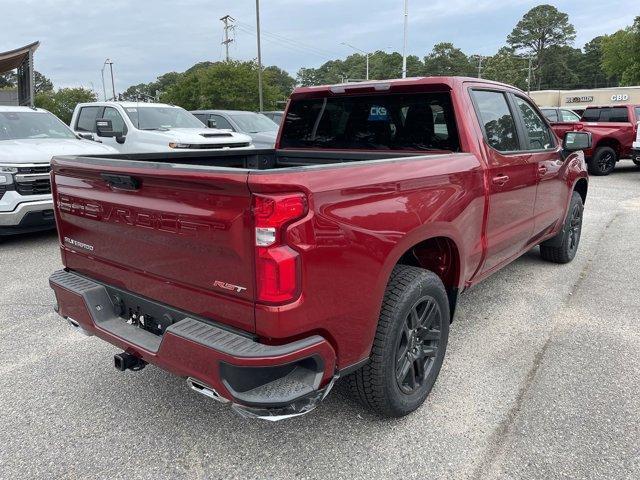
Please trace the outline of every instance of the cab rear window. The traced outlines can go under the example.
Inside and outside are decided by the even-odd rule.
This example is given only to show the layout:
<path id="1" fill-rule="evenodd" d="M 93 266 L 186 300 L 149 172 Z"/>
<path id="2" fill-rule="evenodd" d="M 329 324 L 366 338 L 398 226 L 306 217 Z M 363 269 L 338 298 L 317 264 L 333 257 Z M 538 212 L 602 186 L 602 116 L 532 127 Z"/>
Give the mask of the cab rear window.
<path id="1" fill-rule="evenodd" d="M 309 148 L 381 150 L 406 150 L 419 151 L 438 150 L 459 151 L 459 141 L 450 94 L 446 92 L 432 93 L 402 94 L 378 94 L 294 100 L 291 104 L 284 122 L 280 144 L 281 148 Z"/>

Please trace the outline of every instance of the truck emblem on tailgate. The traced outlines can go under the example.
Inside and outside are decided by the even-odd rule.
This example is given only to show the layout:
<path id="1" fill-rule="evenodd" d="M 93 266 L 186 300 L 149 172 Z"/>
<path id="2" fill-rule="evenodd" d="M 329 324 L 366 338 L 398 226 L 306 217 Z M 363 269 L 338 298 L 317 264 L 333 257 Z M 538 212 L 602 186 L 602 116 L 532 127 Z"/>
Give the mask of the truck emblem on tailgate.
<path id="1" fill-rule="evenodd" d="M 76 247 L 78 247 L 88 251 L 92 251 L 94 250 L 94 246 L 89 244 L 84 243 L 71 238 L 65 236 L 64 239 L 65 242 Z"/>
<path id="2" fill-rule="evenodd" d="M 248 290 L 244 287 L 216 280 L 213 285 L 220 288 L 227 290 L 236 291 L 234 292 L 240 293 L 243 291 Z"/>

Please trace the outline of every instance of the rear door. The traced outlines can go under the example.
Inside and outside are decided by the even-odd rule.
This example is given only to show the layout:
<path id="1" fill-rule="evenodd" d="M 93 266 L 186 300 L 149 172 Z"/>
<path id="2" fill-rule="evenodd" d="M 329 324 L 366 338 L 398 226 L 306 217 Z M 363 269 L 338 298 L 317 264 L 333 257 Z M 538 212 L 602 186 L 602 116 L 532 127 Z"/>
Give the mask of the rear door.
<path id="1" fill-rule="evenodd" d="M 521 252 L 530 240 L 532 236 L 537 177 L 537 164 L 523 147 L 522 135 L 518 130 L 514 104 L 506 92 L 500 91 L 474 88 L 471 92 L 478 119 L 484 135 L 489 191 L 489 207 L 486 234 L 487 250 L 482 273 L 488 273 Z"/>
<path id="2" fill-rule="evenodd" d="M 73 160 L 54 159 L 53 176 L 59 234 L 67 267 L 91 277 L 189 312 L 249 331 L 254 331 L 253 301 L 254 297 L 253 242 L 250 212 L 251 199 L 247 184 L 247 173 L 243 171 L 233 172 L 159 163 L 78 158 Z"/>

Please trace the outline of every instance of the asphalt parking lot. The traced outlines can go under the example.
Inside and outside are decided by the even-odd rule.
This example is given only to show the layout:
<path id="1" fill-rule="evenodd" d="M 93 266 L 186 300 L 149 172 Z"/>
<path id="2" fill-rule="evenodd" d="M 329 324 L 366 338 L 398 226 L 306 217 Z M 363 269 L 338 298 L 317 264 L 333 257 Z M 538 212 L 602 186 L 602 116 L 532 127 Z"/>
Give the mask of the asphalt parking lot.
<path id="1" fill-rule="evenodd" d="M 0 242 L 1 272 L 0 281 L 0 479 L 35 478 L 454 478 L 487 479 L 565 478 L 640 479 L 640 247 L 640 171 L 624 161 L 610 177 L 592 178 L 580 251 L 575 261 L 564 267 L 543 262 L 536 249 L 462 296 L 442 373 L 426 404 L 414 414 L 399 420 L 380 420 L 334 390 L 322 406 L 307 416 L 273 424 L 239 418 L 227 408 L 187 389 L 185 381 L 151 366 L 138 373 L 118 373 L 112 366 L 115 347 L 75 332 L 52 311 L 53 295 L 46 282 L 49 274 L 60 267 L 56 235 L 49 232 Z"/>

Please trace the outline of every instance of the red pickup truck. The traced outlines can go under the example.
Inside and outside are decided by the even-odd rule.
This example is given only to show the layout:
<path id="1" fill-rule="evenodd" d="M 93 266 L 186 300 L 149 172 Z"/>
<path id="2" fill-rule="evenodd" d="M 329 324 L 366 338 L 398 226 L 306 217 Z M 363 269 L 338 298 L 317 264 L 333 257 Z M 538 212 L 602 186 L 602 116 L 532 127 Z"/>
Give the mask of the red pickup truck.
<path id="1" fill-rule="evenodd" d="M 633 151 L 634 142 L 638 133 L 638 122 L 640 122 L 640 105 L 617 105 L 615 106 L 601 106 L 587 107 L 583 113 L 580 122 L 574 124 L 574 130 L 585 131 L 592 133 L 593 148 L 585 150 L 589 172 L 593 175 L 609 175 L 614 169 L 617 162 L 624 158 L 630 158 L 638 165 L 637 156 Z"/>
<path id="2" fill-rule="evenodd" d="M 562 264 L 572 260 L 578 248 L 588 181 L 582 149 L 591 146 L 588 132 L 568 132 L 561 143 L 534 104 L 517 88 L 478 79 L 434 77 L 296 89 L 289 102 L 275 150 L 196 152 L 183 145 L 183 152 L 89 157 L 58 157 L 53 160 L 52 181 L 63 268 L 50 277 L 60 315 L 87 334 L 94 334 L 124 351 L 114 357 L 118 370 L 139 370 L 148 362 L 186 378 L 191 389 L 230 405 L 245 416 L 277 419 L 308 412 L 322 400 L 338 377 L 344 377 L 354 395 L 365 405 L 385 416 L 402 416 L 422 405 L 441 369 L 458 295 L 538 244 L 543 259 Z M 108 135 L 108 119 L 97 120 Z"/>

